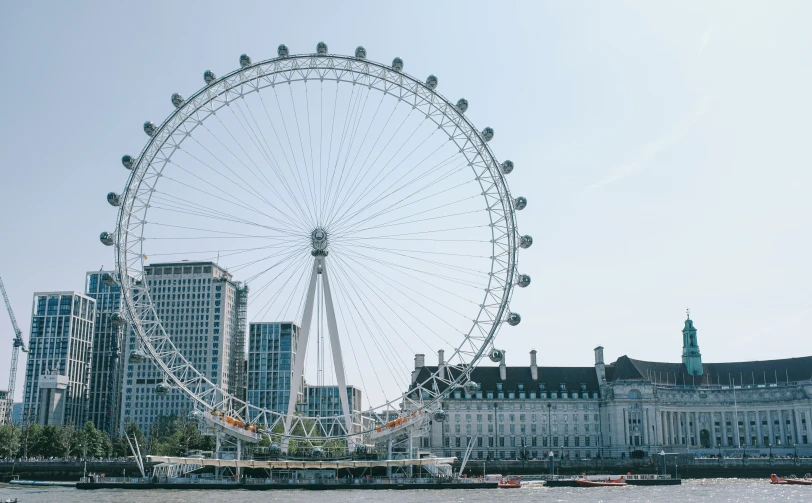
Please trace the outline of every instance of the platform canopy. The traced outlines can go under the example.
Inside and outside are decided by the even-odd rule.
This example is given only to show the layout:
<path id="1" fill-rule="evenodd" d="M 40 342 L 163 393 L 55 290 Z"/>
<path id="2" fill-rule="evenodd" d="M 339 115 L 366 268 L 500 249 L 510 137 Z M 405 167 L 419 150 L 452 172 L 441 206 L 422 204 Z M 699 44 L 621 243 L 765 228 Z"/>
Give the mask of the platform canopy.
<path id="1" fill-rule="evenodd" d="M 351 460 L 331 461 L 306 461 L 272 460 L 267 461 L 251 460 L 235 460 L 200 458 L 157 456 L 146 456 L 151 462 L 223 467 L 270 469 L 331 469 L 385 467 L 419 466 L 449 464 L 453 463 L 457 457 L 430 457 L 418 459 L 380 460 L 370 461 L 355 461 Z"/>

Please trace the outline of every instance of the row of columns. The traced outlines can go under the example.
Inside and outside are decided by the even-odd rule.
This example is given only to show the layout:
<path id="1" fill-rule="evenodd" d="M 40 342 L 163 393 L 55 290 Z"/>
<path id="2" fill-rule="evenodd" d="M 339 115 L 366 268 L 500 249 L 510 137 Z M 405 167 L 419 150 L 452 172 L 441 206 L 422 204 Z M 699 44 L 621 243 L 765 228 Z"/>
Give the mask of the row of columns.
<path id="1" fill-rule="evenodd" d="M 812 417 L 812 407 L 806 406 L 802 408 L 794 407 L 790 409 L 746 409 L 739 411 L 732 410 L 716 411 L 659 411 L 659 432 L 656 436 L 658 445 L 701 445 L 701 429 L 699 419 L 701 415 L 710 415 L 710 421 L 706 428 L 709 434 L 710 447 L 717 447 L 717 435 L 715 424 L 718 419 L 722 447 L 742 447 L 741 442 L 742 437 L 746 446 L 752 445 L 751 440 L 755 436 L 757 446 L 777 445 L 788 446 L 787 437 L 791 437 L 793 445 L 800 443 L 804 434 L 800 413 L 804 413 L 807 424 Z M 778 435 L 781 444 L 776 443 L 775 419 L 778 419 Z M 767 413 L 767 425 L 762 425 L 762 416 Z M 624 424 L 628 424 L 628 419 L 624 408 Z M 729 432 L 727 426 L 728 418 L 732 424 Z M 763 443 L 765 435 L 768 439 L 768 444 Z M 750 424 L 751 419 L 755 419 L 755 425 Z M 786 422 L 787 418 L 791 420 L 789 427 Z M 629 435 L 627 430 L 626 437 L 628 442 Z M 740 417 L 743 424 L 739 426 Z M 732 442 L 727 439 L 732 436 Z M 643 430 L 648 432 L 648 427 Z"/>

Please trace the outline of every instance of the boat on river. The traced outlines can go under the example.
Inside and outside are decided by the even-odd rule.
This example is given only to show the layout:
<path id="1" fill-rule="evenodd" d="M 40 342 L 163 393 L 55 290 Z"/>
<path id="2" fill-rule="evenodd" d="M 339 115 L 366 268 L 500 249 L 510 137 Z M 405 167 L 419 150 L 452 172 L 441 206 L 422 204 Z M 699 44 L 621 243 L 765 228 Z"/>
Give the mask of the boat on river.
<path id="1" fill-rule="evenodd" d="M 812 485 L 812 476 L 808 473 L 802 478 L 798 478 L 792 474 L 788 477 L 778 477 L 777 475 L 773 474 L 770 475 L 770 483 L 778 485 L 782 484 L 795 485 Z"/>
<path id="2" fill-rule="evenodd" d="M 504 477 L 499 480 L 498 484 L 498 488 L 503 488 L 507 489 L 512 488 L 521 488 L 522 484 L 521 482 L 522 476 L 511 476 L 509 477 Z"/>
<path id="3" fill-rule="evenodd" d="M 621 476 L 620 478 L 613 480 L 610 478 L 603 480 L 591 480 L 583 478 L 578 479 L 575 481 L 578 486 L 583 487 L 618 487 L 627 485 L 625 477 Z"/>

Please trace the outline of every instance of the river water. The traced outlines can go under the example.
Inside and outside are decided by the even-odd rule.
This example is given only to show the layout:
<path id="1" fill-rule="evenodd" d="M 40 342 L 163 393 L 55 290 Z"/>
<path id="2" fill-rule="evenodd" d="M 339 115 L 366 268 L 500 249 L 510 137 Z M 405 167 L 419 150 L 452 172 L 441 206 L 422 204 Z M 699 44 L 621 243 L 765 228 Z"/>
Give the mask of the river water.
<path id="1" fill-rule="evenodd" d="M 537 502 L 575 502 L 592 501 L 629 503 L 644 502 L 755 502 L 812 501 L 812 486 L 771 485 L 766 479 L 700 479 L 683 481 L 683 486 L 592 488 L 548 488 L 532 484 L 513 490 L 488 489 L 484 490 L 388 490 L 286 491 L 196 490 L 105 490 L 81 491 L 71 488 L 39 488 L 12 486 L 0 484 L 0 501 L 17 498 L 20 503 L 185 503 L 222 502 L 258 503 L 279 502 L 291 503 L 321 501 L 332 503 L 350 503 L 388 501 L 403 503 L 451 502 L 490 503 L 499 498 L 510 497 L 510 503 Z"/>

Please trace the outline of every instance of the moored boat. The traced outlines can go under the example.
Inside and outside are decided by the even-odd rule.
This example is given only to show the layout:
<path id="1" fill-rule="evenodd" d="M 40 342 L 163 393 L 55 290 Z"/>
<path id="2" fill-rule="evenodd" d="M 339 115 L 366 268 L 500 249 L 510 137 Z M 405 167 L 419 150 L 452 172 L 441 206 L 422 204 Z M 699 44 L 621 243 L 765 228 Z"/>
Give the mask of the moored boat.
<path id="1" fill-rule="evenodd" d="M 521 476 L 514 476 L 512 477 L 504 477 L 499 480 L 498 484 L 498 488 L 520 488 L 522 484 L 521 483 Z"/>
<path id="2" fill-rule="evenodd" d="M 581 487 L 613 487 L 626 486 L 627 484 L 625 478 L 622 476 L 618 479 L 612 480 L 610 477 L 602 481 L 593 480 L 589 480 L 584 478 L 575 480 L 576 484 Z"/>

